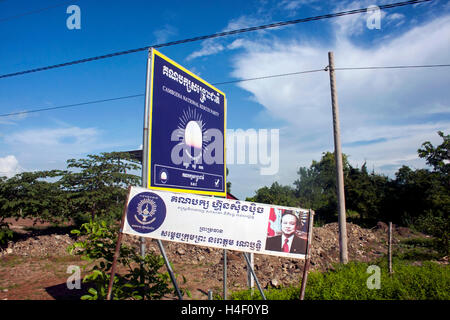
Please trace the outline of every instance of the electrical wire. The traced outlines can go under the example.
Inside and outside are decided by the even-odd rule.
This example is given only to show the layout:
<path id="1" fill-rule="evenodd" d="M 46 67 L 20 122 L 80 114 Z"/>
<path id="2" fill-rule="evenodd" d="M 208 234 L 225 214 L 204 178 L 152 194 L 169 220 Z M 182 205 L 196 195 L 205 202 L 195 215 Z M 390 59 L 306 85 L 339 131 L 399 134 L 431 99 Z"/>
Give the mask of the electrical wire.
<path id="1" fill-rule="evenodd" d="M 52 6 L 47 7 L 38 9 L 20 14 L 4 18 L 0 18 L 0 23 L 10 20 L 18 18 L 24 16 L 42 12 L 53 8 L 68 4 L 70 3 L 72 4 L 77 0 L 70 0 L 72 1 L 67 1 L 56 4 Z"/>
<path id="2" fill-rule="evenodd" d="M 326 68 L 321 68 L 323 69 L 320 69 L 305 71 L 296 72 L 288 73 L 273 75 L 257 77 L 252 78 L 235 80 L 223 82 L 213 83 L 213 85 L 220 85 L 236 83 L 249 81 L 265 79 L 277 77 L 288 76 L 302 74 L 318 72 L 322 71 L 326 71 Z"/>
<path id="3" fill-rule="evenodd" d="M 62 109 L 78 106 L 101 103 L 112 101 L 127 99 L 134 98 L 142 96 L 144 96 L 144 94 L 136 94 L 134 95 L 133 95 L 118 97 L 106 99 L 84 102 L 73 104 L 59 106 L 55 107 L 51 107 L 39 109 L 30 110 L 24 111 L 5 114 L 1 114 L 0 117 L 3 117 L 19 115 L 38 112 L 45 111 L 53 110 Z"/>
<path id="4" fill-rule="evenodd" d="M 285 26 L 314 21 L 362 13 L 366 13 L 370 8 L 362 8 L 353 10 L 346 11 L 318 16 L 285 21 L 252 27 L 227 31 L 206 35 L 185 39 L 159 44 L 152 45 L 123 51 L 116 52 L 98 56 L 67 62 L 59 64 L 42 67 L 16 72 L 0 75 L 0 79 L 6 78 L 53 69 L 104 59 L 144 51 L 150 48 L 159 48 L 209 39 L 244 33 L 249 32 Z M 377 6 L 380 10 L 393 8 L 432 1 L 433 0 L 412 0 L 390 4 Z"/>
<path id="5" fill-rule="evenodd" d="M 399 69 L 420 68 L 425 68 L 446 67 L 450 67 L 450 64 L 437 64 L 433 65 L 414 65 L 394 66 L 383 66 L 363 67 L 351 67 L 335 68 L 333 69 L 337 71 L 354 70 L 367 70 L 388 69 Z"/>
<path id="6" fill-rule="evenodd" d="M 92 104 L 135 98 L 145 96 L 145 94 L 134 94 L 136 95 L 131 95 L 112 98 L 78 103 L 74 104 L 65 105 L 54 107 L 50 107 L 10 113 L 4 114 L 0 114 L 0 117 L 5 117 L 37 112 L 61 109 Z M 335 71 L 356 70 L 369 70 L 392 69 L 426 68 L 446 67 L 450 67 L 450 64 L 434 64 L 430 65 L 414 65 L 392 66 L 360 67 L 350 67 L 334 68 Z M 295 75 L 319 72 L 322 71 L 328 71 L 330 67 L 324 67 L 326 68 L 303 71 L 288 73 L 279 74 L 243 79 L 221 82 L 210 83 L 215 86 L 230 84 L 248 81 L 260 80 L 278 77 L 290 76 Z"/>

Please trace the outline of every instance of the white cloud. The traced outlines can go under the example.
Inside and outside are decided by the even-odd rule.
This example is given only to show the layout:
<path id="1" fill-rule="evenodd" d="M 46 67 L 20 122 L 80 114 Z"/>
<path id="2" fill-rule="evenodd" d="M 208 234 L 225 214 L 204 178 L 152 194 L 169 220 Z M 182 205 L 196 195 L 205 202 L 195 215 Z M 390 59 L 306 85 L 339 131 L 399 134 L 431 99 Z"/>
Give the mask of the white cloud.
<path id="1" fill-rule="evenodd" d="M 229 50 L 233 50 L 242 47 L 243 43 L 243 39 L 238 39 L 227 45 L 223 43 L 227 41 L 222 39 L 216 38 L 204 40 L 201 44 L 201 48 L 199 50 L 195 51 L 189 55 L 186 59 L 188 61 L 198 58 L 216 54 L 228 49 Z M 262 24 L 264 20 L 244 15 L 230 21 L 226 27 L 220 32 L 222 32 L 241 29 L 256 26 Z"/>
<path id="2" fill-rule="evenodd" d="M 208 39 L 204 41 L 203 40 L 201 47 L 201 49 L 190 54 L 185 60 L 189 61 L 193 59 L 210 55 L 216 54 L 224 50 L 226 48 L 215 39 Z"/>
<path id="3" fill-rule="evenodd" d="M 73 127 L 31 129 L 9 133 L 3 136 L 4 150 L 14 154 L 27 171 L 57 169 L 65 168 L 66 159 L 73 158 L 83 157 L 88 153 L 102 152 L 112 150 L 115 146 L 110 142 L 104 142 L 101 138 L 101 132 L 95 128 L 81 128 Z"/>
<path id="4" fill-rule="evenodd" d="M 292 0 L 284 0 L 278 5 L 286 10 L 294 10 L 298 9 L 302 6 L 309 3 L 311 1 L 299 0 L 290 1 Z"/>
<path id="5" fill-rule="evenodd" d="M 245 43 L 245 40 L 241 38 L 239 39 L 234 40 L 231 44 L 227 45 L 227 49 L 233 50 L 235 49 L 244 47 Z"/>
<path id="6" fill-rule="evenodd" d="M 20 113 L 18 114 L 9 116 L 1 117 L 0 118 L 0 124 L 15 125 L 17 125 L 17 122 L 24 119 L 28 117 L 28 114 L 24 113 Z"/>
<path id="7" fill-rule="evenodd" d="M 318 45 L 288 41 L 276 41 L 271 44 L 260 45 L 247 40 L 245 53 L 235 57 L 233 75 L 237 78 L 246 78 L 324 68 L 328 64 L 327 57 L 328 49 L 334 50 L 336 67 L 379 66 L 437 63 L 442 63 L 450 59 L 450 43 L 442 40 L 450 31 L 450 15 L 421 27 L 415 28 L 398 38 L 375 47 L 364 49 L 355 46 L 347 39 L 340 38 L 334 48 L 324 48 Z M 392 119 L 392 114 L 404 118 L 406 111 L 408 115 L 428 113 L 430 108 L 441 110 L 447 108 L 448 92 L 444 90 L 449 77 L 445 69 L 419 69 L 399 70 L 378 71 L 340 71 L 336 74 L 339 99 L 344 116 L 360 120 L 381 119 Z M 253 94 L 255 99 L 276 116 L 292 123 L 306 125 L 301 117 L 292 117 L 292 112 L 308 115 L 314 121 L 314 125 L 328 120 L 329 96 L 328 72 L 317 73 L 241 83 L 240 86 Z M 369 109 L 376 106 L 376 114 Z"/>
<path id="8" fill-rule="evenodd" d="M 9 178 L 21 172 L 23 170 L 20 166 L 18 161 L 14 155 L 9 155 L 2 158 L 0 158 L 0 176 L 5 176 Z"/>
<path id="9" fill-rule="evenodd" d="M 281 9 L 289 12 L 289 16 L 293 16 L 297 14 L 299 10 L 300 9 L 306 6 L 313 9 L 318 10 L 319 8 L 318 4 L 320 4 L 320 1 L 316 0 L 284 0 L 278 3 L 278 7 Z"/>
<path id="10" fill-rule="evenodd" d="M 338 34 L 342 34 L 346 36 L 351 36 L 357 34 L 361 34 L 366 26 L 366 18 L 364 14 L 356 14 L 352 15 L 348 15 L 340 17 L 332 21 L 332 25 L 336 28 L 335 31 Z M 366 0 L 364 3 L 354 1 L 350 3 L 340 2 L 336 9 L 336 12 L 340 12 L 345 11 L 354 10 L 366 7 L 369 5 Z"/>
<path id="11" fill-rule="evenodd" d="M 405 15 L 398 13 L 392 13 L 394 14 L 390 14 L 386 15 L 385 22 L 386 20 L 386 25 L 388 25 L 392 24 L 394 28 L 396 28 L 404 24 L 406 20 L 406 19 Z"/>
<path id="12" fill-rule="evenodd" d="M 153 32 L 153 36 L 154 35 L 156 39 L 156 43 L 160 44 L 163 43 L 167 42 L 170 38 L 178 33 L 177 29 L 171 25 L 166 25 L 161 29 L 157 30 Z"/>
<path id="13" fill-rule="evenodd" d="M 110 136 L 105 136 L 103 131 L 93 127 L 84 128 L 75 126 L 59 121 L 54 121 L 58 123 L 58 127 L 54 128 L 44 128 L 30 129 L 3 134 L 0 138 L 0 142 L 1 148 L 0 157 L 10 154 L 14 154 L 15 158 L 20 162 L 22 171 L 62 169 L 66 168 L 66 161 L 71 158 L 85 158 L 87 154 L 97 154 L 103 152 L 130 150 L 135 143 L 125 140 L 119 140 Z"/>
<path id="14" fill-rule="evenodd" d="M 233 30 L 240 29 L 257 26 L 263 23 L 264 23 L 264 19 L 258 18 L 253 17 L 248 15 L 244 15 L 234 19 L 232 19 L 224 29 L 223 31 L 229 31 Z"/>
<path id="15" fill-rule="evenodd" d="M 354 71 L 336 71 L 343 152 L 349 155 L 351 163 L 361 165 L 366 159 L 369 167 L 377 172 L 391 175 L 403 164 L 422 168 L 426 163 L 417 157 L 417 150 L 425 140 L 440 144 L 437 130 L 450 131 L 450 94 L 447 88 L 450 78 L 447 70 L 443 68 L 429 69 L 405 69 Z M 235 56 L 232 75 L 238 79 L 322 68 L 328 64 L 327 51 L 334 51 L 336 67 L 410 65 L 446 63 L 450 60 L 450 41 L 444 41 L 450 33 L 450 16 L 444 16 L 411 29 L 395 38 L 367 47 L 359 47 L 349 39 L 366 23 L 364 19 L 333 22 L 339 27 L 334 30 L 336 38 L 334 45 L 322 45 L 306 41 L 286 40 L 277 40 L 270 43 L 253 42 L 248 40 L 241 44 L 245 52 Z M 299 166 L 309 166 L 312 159 L 320 160 L 322 151 L 334 151 L 329 79 L 328 72 L 319 72 L 308 74 L 240 83 L 239 86 L 251 93 L 253 97 L 272 117 L 284 120 L 288 125 L 280 134 L 280 178 L 282 183 L 290 184 L 295 180 L 292 176 Z M 253 177 L 261 186 L 270 184 L 268 177 Z M 252 195 L 252 190 L 247 190 L 247 195 Z"/>
<path id="16" fill-rule="evenodd" d="M 394 14 L 390 14 L 385 17 L 389 20 L 401 20 L 405 18 L 406 17 L 402 14 L 396 13 L 392 13 Z"/>

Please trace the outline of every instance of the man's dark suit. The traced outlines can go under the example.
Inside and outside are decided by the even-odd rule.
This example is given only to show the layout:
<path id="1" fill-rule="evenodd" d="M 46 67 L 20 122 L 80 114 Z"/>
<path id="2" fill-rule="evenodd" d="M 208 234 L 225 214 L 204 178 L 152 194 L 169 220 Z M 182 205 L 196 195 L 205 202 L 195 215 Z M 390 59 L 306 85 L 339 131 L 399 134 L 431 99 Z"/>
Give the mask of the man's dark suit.
<path id="1" fill-rule="evenodd" d="M 306 240 L 298 237 L 294 235 L 294 238 L 291 245 L 290 252 L 290 253 L 305 254 L 306 254 Z M 265 249 L 267 250 L 276 251 L 282 251 L 282 237 L 283 236 L 279 235 L 277 236 L 269 237 L 266 241 L 266 245 Z"/>

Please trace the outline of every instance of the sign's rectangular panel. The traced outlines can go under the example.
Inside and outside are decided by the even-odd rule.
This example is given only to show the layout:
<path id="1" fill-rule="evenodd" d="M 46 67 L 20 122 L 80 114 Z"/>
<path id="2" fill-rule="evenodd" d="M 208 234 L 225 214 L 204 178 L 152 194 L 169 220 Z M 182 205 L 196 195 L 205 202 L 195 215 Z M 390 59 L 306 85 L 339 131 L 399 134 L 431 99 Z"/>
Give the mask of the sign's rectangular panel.
<path id="1" fill-rule="evenodd" d="M 149 139 L 148 188 L 153 189 L 222 196 L 226 195 L 225 135 L 226 103 L 225 94 L 194 74 L 152 48 L 151 58 L 152 67 L 150 88 Z"/>
<path id="2" fill-rule="evenodd" d="M 196 245 L 293 258 L 305 259 L 308 235 L 309 210 L 305 209 L 270 205 L 222 198 L 217 198 L 191 194 L 153 190 L 136 187 L 132 187 L 129 194 L 124 225 L 122 232 L 133 235 Z"/>

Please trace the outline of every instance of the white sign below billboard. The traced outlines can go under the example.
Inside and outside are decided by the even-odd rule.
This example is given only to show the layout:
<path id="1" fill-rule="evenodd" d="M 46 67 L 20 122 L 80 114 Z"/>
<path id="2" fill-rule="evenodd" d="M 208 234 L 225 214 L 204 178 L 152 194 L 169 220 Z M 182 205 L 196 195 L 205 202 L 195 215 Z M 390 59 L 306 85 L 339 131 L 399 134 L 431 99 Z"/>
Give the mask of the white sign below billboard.
<path id="1" fill-rule="evenodd" d="M 174 192 L 160 191 L 136 187 L 131 187 L 126 207 L 122 233 L 163 240 L 260 254 L 264 254 L 294 258 L 305 259 L 307 246 L 309 215 L 310 210 L 306 209 L 279 206 L 229 199 Z"/>

